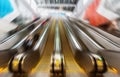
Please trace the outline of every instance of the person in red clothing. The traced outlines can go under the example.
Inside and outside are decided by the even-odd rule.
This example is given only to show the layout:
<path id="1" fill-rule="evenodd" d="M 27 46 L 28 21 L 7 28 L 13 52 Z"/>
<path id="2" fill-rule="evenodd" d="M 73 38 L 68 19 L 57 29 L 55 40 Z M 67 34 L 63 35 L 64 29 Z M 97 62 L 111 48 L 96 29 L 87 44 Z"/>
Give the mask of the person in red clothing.
<path id="1" fill-rule="evenodd" d="M 100 2 L 103 0 L 94 0 L 88 7 L 85 12 L 84 17 L 84 19 L 88 21 L 92 26 L 95 26 L 100 28 L 108 32 L 109 32 L 113 30 L 118 30 L 119 29 L 116 24 L 116 20 L 113 20 L 111 21 L 105 17 L 101 15 L 97 12 L 98 7 L 99 9 Z"/>
<path id="2" fill-rule="evenodd" d="M 104 23 L 110 21 L 96 12 L 98 11 L 96 11 L 98 7 L 101 0 L 94 0 L 86 10 L 84 18 L 85 19 L 89 20 L 90 24 L 94 26 L 98 26 Z"/>

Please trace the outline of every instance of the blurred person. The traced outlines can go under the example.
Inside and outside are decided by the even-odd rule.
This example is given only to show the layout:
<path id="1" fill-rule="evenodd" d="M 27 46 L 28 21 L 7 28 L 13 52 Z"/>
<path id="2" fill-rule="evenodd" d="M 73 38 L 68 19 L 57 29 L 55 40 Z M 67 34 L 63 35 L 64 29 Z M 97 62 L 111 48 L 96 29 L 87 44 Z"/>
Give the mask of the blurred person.
<path id="1" fill-rule="evenodd" d="M 119 18 L 119 15 L 120 13 L 116 11 L 119 10 L 117 9 L 120 7 L 117 8 L 117 6 L 113 7 L 110 2 L 114 2 L 117 1 L 119 6 L 120 0 L 119 1 L 117 0 L 112 1 L 114 0 L 94 0 L 88 7 L 85 12 L 84 17 L 85 20 L 89 21 L 90 24 L 97 27 L 102 29 L 110 33 L 117 31 L 119 34 L 119 28 L 117 22 Z M 114 9 L 113 11 L 113 8 L 116 8 L 117 10 L 115 11 Z M 111 8 L 112 6 L 112 9 Z"/>
<path id="2" fill-rule="evenodd" d="M 84 19 L 88 21 L 89 21 L 90 24 L 94 26 L 98 26 L 106 22 L 108 22 L 108 19 L 104 17 L 99 14 L 98 14 L 96 10 L 97 10 L 98 6 L 99 5 L 101 0 L 94 0 L 88 7 L 85 12 Z"/>
<path id="3" fill-rule="evenodd" d="M 120 22 L 119 24 L 120 20 L 120 0 L 101 0 L 100 4 L 97 10 L 98 13 L 103 16 L 109 20 L 108 29 L 107 27 L 106 31 L 119 37 L 120 37 Z"/>

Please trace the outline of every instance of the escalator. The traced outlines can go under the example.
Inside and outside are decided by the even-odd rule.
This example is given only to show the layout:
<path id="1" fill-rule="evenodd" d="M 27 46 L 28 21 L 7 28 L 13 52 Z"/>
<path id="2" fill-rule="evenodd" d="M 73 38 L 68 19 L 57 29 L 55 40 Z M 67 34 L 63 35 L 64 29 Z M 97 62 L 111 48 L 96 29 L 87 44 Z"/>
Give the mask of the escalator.
<path id="1" fill-rule="evenodd" d="M 69 18 L 69 20 L 75 22 L 76 24 L 76 22 L 81 24 L 84 25 L 84 26 L 89 28 L 97 32 L 97 33 L 101 34 L 105 37 L 111 40 L 112 41 L 113 41 L 118 44 L 120 45 L 119 41 L 120 41 L 119 37 L 117 37 L 113 35 L 111 35 L 111 34 L 104 31 L 96 27 L 94 27 L 82 21 L 77 19 Z"/>
<path id="2" fill-rule="evenodd" d="M 61 38 L 63 50 L 64 57 L 66 66 L 65 65 L 66 71 L 66 77 L 74 77 L 72 76 L 81 77 L 79 76 L 87 77 L 85 71 L 78 65 L 74 59 L 74 56 L 68 42 L 64 27 L 62 26 L 64 26 L 62 22 L 62 21 L 59 22 L 60 26 L 60 32 L 62 37 Z"/>
<path id="3" fill-rule="evenodd" d="M 54 44 L 53 46 L 54 42 L 53 38 L 54 40 L 55 27 L 55 23 L 56 23 L 55 19 L 54 19 L 50 27 L 50 31 L 48 37 L 47 42 L 43 51 L 43 55 L 42 53 L 40 61 L 38 64 L 33 70 L 32 72 L 36 73 L 39 72 L 42 74 L 46 73 L 44 74 L 48 75 L 49 74 L 50 66 L 50 59 L 54 48 Z"/>
<path id="4" fill-rule="evenodd" d="M 36 28 L 40 26 L 42 22 L 40 21 L 35 24 L 30 25 L 24 29 L 19 32 L 16 33 L 8 37 L 2 41 L 1 42 L 0 46 L 0 50 L 9 49 L 15 45 L 22 39 L 32 33 L 34 32 L 31 30 L 36 29 L 34 30 L 38 29 Z M 45 21 L 44 19 L 43 21 Z M 12 43 L 11 44 L 11 42 L 12 42 Z M 6 47 L 6 45 L 7 45 L 7 46 Z"/>
<path id="5" fill-rule="evenodd" d="M 89 63 L 89 65 L 87 64 L 87 60 L 90 60 L 90 58 L 93 56 L 93 57 L 96 57 L 97 58 L 97 55 L 95 55 L 92 53 L 92 55 L 90 55 L 91 53 L 90 52 L 87 52 L 87 53 L 86 52 L 82 53 L 83 51 L 81 52 L 81 50 L 76 49 L 77 51 L 76 52 L 77 54 L 73 55 L 76 56 L 78 64 L 79 64 L 87 69 L 89 68 L 92 68 L 92 65 L 91 66 L 89 66 L 91 64 Z M 115 69 L 114 67 L 112 67 L 113 65 L 114 64 L 115 67 L 117 67 L 115 66 L 117 63 L 113 63 L 111 67 L 111 64 L 109 65 L 109 63 L 107 64 L 108 66 L 107 66 L 107 69 L 108 69 L 107 72 L 103 73 L 103 76 L 102 77 L 106 77 L 109 76 L 110 74 L 113 75 L 113 77 L 115 76 L 118 76 L 120 74 L 116 73 L 117 71 L 120 71 Z M 87 41 L 84 41 L 87 37 L 83 39 L 81 38 L 86 35 L 84 35 L 85 33 L 82 34 L 81 30 L 80 32 L 77 32 L 78 29 L 80 29 L 80 28 L 75 28 L 74 32 L 76 32 L 75 34 L 77 34 L 76 36 L 79 34 L 79 38 L 80 38 L 80 40 L 82 40 L 84 44 L 87 46 L 86 49 L 88 49 L 89 51 L 93 52 L 92 49 L 89 48 L 92 46 L 92 44 L 91 45 L 89 45 L 89 43 L 88 43 L 90 41 L 89 39 Z M 97 48 L 97 54 L 98 52 L 101 53 L 100 55 L 102 54 L 103 55 L 104 54 L 104 57 L 102 56 L 102 58 L 104 58 L 104 60 L 106 60 L 106 63 L 108 60 L 105 59 L 106 58 L 108 59 L 107 57 L 105 57 L 105 55 L 104 52 L 105 50 L 102 50 L 100 48 Z M 92 77 L 98 77 L 94 75 Z M 95 46 L 95 44 L 93 44 L 93 46 Z M 93 49 L 97 47 L 93 47 Z M 110 55 L 108 55 L 108 57 L 110 57 Z M 89 59 L 87 57 L 90 56 Z M 112 61 L 109 60 L 112 63 L 113 60 Z M 86 61 L 86 63 L 84 64 L 85 61 Z M 89 55 L 87 54 L 90 53 Z M 75 25 L 73 25 L 75 27 Z M 81 45 L 83 45 L 82 43 Z M 99 52 L 100 50 L 101 52 Z M 105 52 L 106 54 L 107 52 Z M 78 55 L 77 57 L 76 55 Z M 83 57 L 83 59 L 81 57 Z M 118 57 L 116 57 L 118 59 Z M 88 65 L 89 67 L 87 67 Z M 87 41 L 89 41 L 87 42 Z M 82 55 L 80 56 L 80 55 Z M 118 64 L 120 64 L 118 63 Z M 72 26 L 72 25 L 71 26 Z M 72 27 L 73 28 L 73 27 Z M 86 31 L 85 31 L 86 32 Z M 80 33 L 81 32 L 81 33 Z M 81 34 L 81 35 L 80 35 Z M 94 36 L 94 35 L 93 35 Z M 93 40 L 94 41 L 94 40 Z M 87 43 L 87 44 L 86 43 Z M 88 44 L 88 45 L 87 44 Z M 79 45 L 80 46 L 80 45 Z M 90 47 L 89 46 L 90 46 Z M 106 51 L 107 51 L 107 50 Z M 109 50 L 108 50 L 109 51 Z M 78 53 L 77 52 L 78 52 Z M 107 55 L 106 55 L 107 56 Z M 86 56 L 86 57 L 85 56 Z M 114 58 L 113 58 L 114 59 Z M 101 60 L 102 60 L 102 59 Z M 92 60 L 91 60 L 92 61 Z M 116 61 L 116 60 L 115 60 Z M 89 62 L 89 61 L 88 61 Z M 112 68 L 112 69 L 111 69 Z M 87 70 L 88 71 L 88 70 Z M 111 77 L 112 77 L 112 76 Z"/>
<path id="6" fill-rule="evenodd" d="M 0 76 L 3 77 L 120 77 L 119 74 L 119 63 L 120 62 L 116 63 L 115 62 L 119 61 L 119 51 L 109 50 L 108 51 L 110 52 L 106 52 L 109 47 L 117 47 L 117 46 L 110 42 L 101 35 L 103 34 L 97 34 L 98 32 L 91 28 L 90 30 L 86 25 L 73 21 L 72 22 L 67 19 L 65 19 L 58 17 L 60 18 L 53 18 L 47 23 L 43 24 L 42 29 L 38 29 L 34 32 L 30 32 L 30 35 L 29 35 L 21 42 L 17 44 L 11 49 L 14 49 L 18 47 L 23 51 L 18 53 L 17 53 L 14 57 L 9 60 L 8 68 L 6 63 L 5 67 L 1 67 L 0 70 Z M 32 40 L 38 33 L 39 38 L 40 39 L 36 41 Z M 32 45 L 27 48 L 26 47 L 28 43 Z M 8 53 L 9 56 L 13 55 L 15 54 Z M 99 40 L 105 41 L 101 43 L 100 43 Z M 31 44 L 32 41 L 34 41 L 34 44 Z M 18 52 L 15 50 L 13 50 L 13 52 Z M 1 56 L 1 60 L 5 61 L 3 59 Z M 107 45 L 106 46 L 103 44 L 107 43 Z M 119 44 L 117 42 L 117 44 L 119 48 Z M 0 56 L 4 55 L 0 54 Z M 16 72 L 16 68 L 17 66 L 17 70 Z M 114 42 L 114 41 L 115 40 L 111 41 Z M 37 52 L 37 53 L 34 52 L 38 51 Z M 94 31 L 92 32 L 89 31 Z M 20 54 L 25 54 L 23 55 Z"/>
<path id="7" fill-rule="evenodd" d="M 41 40 L 40 41 L 37 39 L 36 38 L 39 38 L 40 35 L 41 35 L 41 34 L 44 31 L 40 29 L 40 27 L 41 25 L 38 26 L 39 26 L 32 30 L 32 32 L 30 32 L 30 34 L 24 37 L 23 39 L 21 39 L 21 41 L 19 41 L 20 42 L 15 45 L 15 46 L 12 47 L 11 49 L 8 49 L 8 50 L 4 50 L 0 52 L 0 56 L 1 58 L 0 58 L 1 59 L 0 62 L 2 62 L 0 63 L 1 71 L 4 72 L 4 69 L 6 72 L 9 69 L 5 67 L 7 66 L 9 61 L 16 54 L 16 57 L 17 57 L 17 54 L 22 53 L 22 52 L 27 52 L 28 50 L 25 49 L 26 47 L 25 47 L 26 45 L 30 45 L 29 41 L 28 44 L 26 43 L 26 45 L 24 46 L 25 41 L 27 41 L 27 40 L 32 42 L 33 39 L 33 44 L 31 44 L 31 46 L 30 46 L 31 47 L 31 49 L 29 48 L 30 49 L 29 51 L 31 51 L 32 50 L 32 48 L 34 48 L 34 47 L 31 47 L 32 45 L 34 45 L 35 41 L 37 41 L 35 45 L 38 47 L 39 46 L 39 44 L 41 42 L 43 36 L 41 36 Z M 29 37 L 31 37 L 34 36 L 35 34 L 36 38 L 34 37 L 32 38 L 32 40 L 29 40 Z M 44 26 L 43 28 L 45 28 L 45 26 L 44 25 L 46 24 L 43 25 L 42 23 L 42 26 Z M 37 31 L 39 30 L 39 32 L 36 34 Z M 21 56 L 18 57 L 19 59 Z M 8 57 L 5 57 L 8 56 Z M 44 43 L 42 42 L 42 43 Z M 18 53 L 16 54 L 16 53 Z M 37 30 L 37 31 L 36 31 Z M 38 34 L 39 33 L 39 34 Z M 34 35 L 33 34 L 34 34 Z M 41 46 L 42 47 L 42 46 Z M 33 53 L 34 54 L 34 53 Z M 17 65 L 17 64 L 16 65 Z"/>

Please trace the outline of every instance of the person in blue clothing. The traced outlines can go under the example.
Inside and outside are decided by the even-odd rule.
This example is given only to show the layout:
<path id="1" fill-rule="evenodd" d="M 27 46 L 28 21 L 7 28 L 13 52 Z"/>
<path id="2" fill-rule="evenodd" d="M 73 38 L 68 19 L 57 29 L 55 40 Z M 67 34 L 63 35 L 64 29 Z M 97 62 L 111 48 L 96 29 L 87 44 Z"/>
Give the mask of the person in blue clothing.
<path id="1" fill-rule="evenodd" d="M 0 18 L 2 18 L 6 16 L 6 15 L 10 13 L 14 10 L 10 2 L 10 0 L 0 0 Z"/>

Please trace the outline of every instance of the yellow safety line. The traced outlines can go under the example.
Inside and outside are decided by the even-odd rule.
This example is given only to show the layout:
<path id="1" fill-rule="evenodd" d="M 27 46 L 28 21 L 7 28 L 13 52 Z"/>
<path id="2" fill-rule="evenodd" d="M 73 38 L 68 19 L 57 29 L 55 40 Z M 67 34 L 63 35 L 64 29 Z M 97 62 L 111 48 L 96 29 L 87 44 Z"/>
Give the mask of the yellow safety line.
<path id="1" fill-rule="evenodd" d="M 8 68 L 6 66 L 5 68 L 3 67 L 0 68 L 0 73 L 7 72 L 8 72 Z"/>

